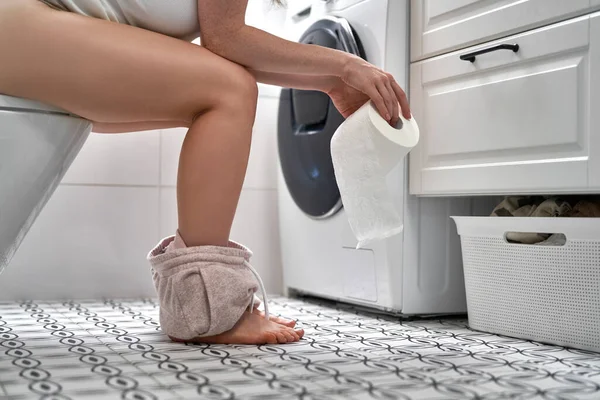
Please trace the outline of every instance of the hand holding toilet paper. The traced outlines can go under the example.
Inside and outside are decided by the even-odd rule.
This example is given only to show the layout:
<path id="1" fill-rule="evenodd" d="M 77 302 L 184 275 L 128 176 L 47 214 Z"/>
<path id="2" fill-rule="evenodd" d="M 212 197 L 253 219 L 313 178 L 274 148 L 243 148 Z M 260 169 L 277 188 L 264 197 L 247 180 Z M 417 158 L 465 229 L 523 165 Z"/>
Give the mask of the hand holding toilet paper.
<path id="1" fill-rule="evenodd" d="M 331 152 L 335 175 L 344 208 L 347 214 L 350 226 L 358 241 L 357 249 L 372 243 L 402 233 L 403 223 L 386 183 L 386 176 L 409 152 L 419 142 L 419 128 L 414 118 L 407 120 L 400 116 L 402 124 L 401 129 L 396 129 L 380 116 L 370 100 L 342 123 L 336 131 L 331 141 Z"/>

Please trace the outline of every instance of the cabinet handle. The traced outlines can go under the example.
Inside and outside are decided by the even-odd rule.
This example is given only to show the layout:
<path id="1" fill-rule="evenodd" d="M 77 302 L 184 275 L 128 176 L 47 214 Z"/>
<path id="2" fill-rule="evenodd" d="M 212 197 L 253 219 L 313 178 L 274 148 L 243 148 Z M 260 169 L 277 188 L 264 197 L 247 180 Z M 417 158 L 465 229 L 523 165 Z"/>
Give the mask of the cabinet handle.
<path id="1" fill-rule="evenodd" d="M 510 50 L 516 53 L 519 51 L 519 44 L 500 44 L 495 46 L 494 46 L 476 51 L 469 53 L 461 55 L 459 59 L 466 61 L 475 62 L 476 56 L 496 51 L 501 50 Z"/>

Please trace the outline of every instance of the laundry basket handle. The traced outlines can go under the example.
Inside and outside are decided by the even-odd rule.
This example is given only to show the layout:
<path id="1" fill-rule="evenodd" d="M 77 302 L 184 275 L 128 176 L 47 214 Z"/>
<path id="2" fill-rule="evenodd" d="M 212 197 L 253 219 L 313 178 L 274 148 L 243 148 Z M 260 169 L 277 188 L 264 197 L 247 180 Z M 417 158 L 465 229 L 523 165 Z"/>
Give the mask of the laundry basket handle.
<path id="1" fill-rule="evenodd" d="M 600 241 L 600 218 L 561 218 L 503 217 L 450 217 L 456 222 L 458 234 L 462 236 L 504 238 L 507 232 L 561 233 L 565 235 L 568 241 L 577 240 Z"/>

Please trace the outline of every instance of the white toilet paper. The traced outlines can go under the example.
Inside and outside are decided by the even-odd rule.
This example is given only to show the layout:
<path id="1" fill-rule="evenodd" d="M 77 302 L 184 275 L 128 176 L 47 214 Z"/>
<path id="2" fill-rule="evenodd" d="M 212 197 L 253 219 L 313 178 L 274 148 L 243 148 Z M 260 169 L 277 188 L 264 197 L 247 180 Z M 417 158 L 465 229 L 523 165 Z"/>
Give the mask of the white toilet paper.
<path id="1" fill-rule="evenodd" d="M 402 233 L 403 227 L 402 219 L 393 203 L 386 181 L 386 176 L 409 152 L 419 142 L 419 128 L 414 118 L 407 120 L 401 117 L 401 129 L 392 128 L 380 115 L 370 101 L 345 120 L 337 130 L 331 140 L 331 152 L 335 175 L 344 207 L 348 217 L 350 226 L 358 241 L 357 249 L 371 243 Z"/>

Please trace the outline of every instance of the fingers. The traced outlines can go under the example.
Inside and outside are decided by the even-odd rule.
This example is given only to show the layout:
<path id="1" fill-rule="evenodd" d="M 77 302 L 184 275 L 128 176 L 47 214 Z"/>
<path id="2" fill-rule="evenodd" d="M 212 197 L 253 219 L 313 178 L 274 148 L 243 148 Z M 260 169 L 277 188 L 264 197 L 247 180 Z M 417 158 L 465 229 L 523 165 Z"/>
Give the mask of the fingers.
<path id="1" fill-rule="evenodd" d="M 411 119 L 412 115 L 411 114 L 409 103 L 407 97 L 405 93 L 396 81 L 393 79 L 391 83 L 393 89 L 402 111 L 402 115 L 407 119 Z"/>
<path id="2" fill-rule="evenodd" d="M 387 81 L 389 82 L 386 82 L 386 88 L 390 96 L 393 109 L 392 110 L 392 117 L 390 121 L 390 125 L 394 127 L 395 127 L 398 122 L 399 118 L 399 105 L 394 91 L 391 84 L 391 81 Z"/>
<path id="3" fill-rule="evenodd" d="M 372 86 L 367 94 L 368 95 L 380 114 L 386 121 L 390 120 L 391 116 L 387 108 L 384 98 L 376 86 Z"/>
<path id="4" fill-rule="evenodd" d="M 399 113 L 402 112 L 403 117 L 407 119 L 411 119 L 411 113 L 408 100 L 405 93 L 395 80 L 393 76 L 374 66 L 363 61 L 361 62 L 356 69 L 350 69 L 353 73 L 348 75 L 343 81 L 348 85 L 357 90 L 361 91 L 369 97 L 382 117 L 392 125 L 395 126 L 399 119 Z"/>
<path id="5" fill-rule="evenodd" d="M 377 89 L 382 97 L 385 104 L 386 110 L 386 115 L 389 116 L 385 119 L 389 122 L 393 119 L 393 112 L 395 99 L 395 95 L 393 93 L 390 93 L 387 87 L 387 78 L 382 78 L 376 85 Z"/>
<path id="6" fill-rule="evenodd" d="M 396 125 L 399 119 L 399 114 L 401 110 L 403 116 L 407 119 L 411 119 L 411 114 L 408 100 L 405 93 L 395 80 L 392 75 L 387 73 L 376 78 L 375 89 L 371 93 L 367 93 L 384 119 L 386 119 L 392 126 Z"/>

